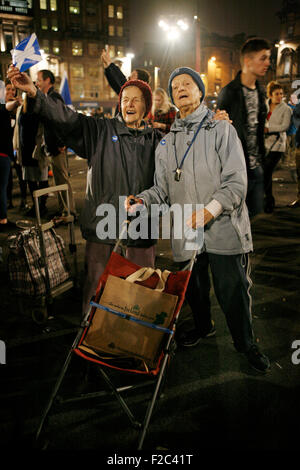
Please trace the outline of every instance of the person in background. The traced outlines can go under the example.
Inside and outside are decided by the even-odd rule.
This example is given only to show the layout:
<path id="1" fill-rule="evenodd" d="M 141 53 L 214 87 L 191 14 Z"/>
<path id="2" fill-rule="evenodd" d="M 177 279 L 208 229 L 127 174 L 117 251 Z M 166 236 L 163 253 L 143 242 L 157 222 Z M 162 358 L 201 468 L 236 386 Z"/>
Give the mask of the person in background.
<path id="1" fill-rule="evenodd" d="M 264 186 L 265 190 L 264 211 L 267 213 L 272 213 L 275 205 L 275 201 L 272 190 L 272 176 L 277 164 L 283 156 L 286 149 L 286 143 L 287 139 L 286 132 L 289 127 L 291 122 L 292 110 L 287 104 L 283 102 L 283 90 L 281 85 L 274 81 L 270 81 L 267 86 L 267 94 L 268 98 L 267 105 L 268 109 L 265 127 L 265 145 L 267 152 L 265 156 L 263 165 L 264 169 Z"/>
<path id="2" fill-rule="evenodd" d="M 247 202 L 250 218 L 264 211 L 264 182 L 262 162 L 265 154 L 264 139 L 264 130 L 267 111 L 265 91 L 259 83 L 259 79 L 263 78 L 267 71 L 270 65 L 270 57 L 271 53 L 269 44 L 266 40 L 259 38 L 251 38 L 245 42 L 241 49 L 240 57 L 241 65 L 241 69 L 233 81 L 226 85 L 221 91 L 218 97 L 218 108 L 226 110 L 237 132 L 242 144 L 246 161 L 248 178 Z"/>
<path id="3" fill-rule="evenodd" d="M 75 207 L 75 203 L 67 165 L 66 152 L 66 147 L 62 141 L 54 130 L 54 127 L 47 123 L 44 127 L 44 138 L 48 154 L 50 154 L 54 179 L 56 185 L 68 184 L 70 211 L 74 216 L 77 216 Z M 51 96 L 56 101 L 60 101 L 64 103 L 63 99 L 60 94 L 54 90 L 55 78 L 52 72 L 48 70 L 42 70 L 37 73 L 37 79 L 36 86 L 47 96 Z M 67 211 L 66 194 L 57 193 L 59 209 L 56 215 L 59 217 L 64 215 Z"/>
<path id="4" fill-rule="evenodd" d="M 13 153 L 11 117 L 10 113 L 15 111 L 15 110 L 20 104 L 20 100 L 15 100 L 13 101 L 7 101 L 6 104 L 0 104 L 0 127 L 1 131 L 0 148 L 0 232 L 1 232 L 15 228 L 15 224 L 8 220 L 7 215 L 7 188 L 11 167 L 13 160 Z"/>
<path id="5" fill-rule="evenodd" d="M 121 88 L 127 80 L 125 76 L 121 70 L 117 65 L 112 62 L 109 51 L 109 48 L 102 50 L 101 59 L 102 63 L 104 67 L 105 75 L 109 84 L 118 96 L 119 95 Z M 133 70 L 128 78 L 128 80 L 141 80 L 150 85 L 151 79 L 150 73 L 145 70 L 137 68 Z"/>
<path id="6" fill-rule="evenodd" d="M 175 119 L 176 113 L 176 109 L 170 102 L 167 94 L 165 90 L 161 88 L 156 88 L 153 93 L 153 103 L 151 111 L 148 116 L 148 121 L 151 126 L 159 129 L 165 134 L 169 132 L 171 126 Z"/>
<path id="7" fill-rule="evenodd" d="M 13 168 L 16 172 L 19 184 L 21 199 L 19 210 L 24 210 L 28 209 L 27 202 L 27 183 L 23 180 L 22 175 L 22 167 L 17 160 L 13 154 L 13 164 L 11 167 L 7 189 L 8 209 L 13 208 L 12 196 L 13 190 Z M 5 102 L 12 102 L 17 100 L 21 105 L 22 99 L 16 96 L 16 91 L 10 81 L 6 79 L 5 82 Z M 16 121 L 16 115 L 17 107 L 11 113 L 11 133 L 13 136 L 13 131 Z"/>
<path id="8" fill-rule="evenodd" d="M 293 111 L 293 121 L 297 130 L 295 138 L 296 150 L 296 167 L 297 187 L 297 196 L 295 200 L 290 204 L 289 203 L 289 207 L 294 208 L 299 208 L 300 206 L 300 102 L 298 99 L 298 102 L 295 107 Z"/>
<path id="9" fill-rule="evenodd" d="M 285 155 L 284 160 L 284 166 L 292 172 L 295 167 L 296 155 L 296 136 L 297 128 L 294 121 L 293 116 L 293 112 L 295 108 L 298 101 L 296 94 L 291 94 L 288 104 L 292 111 L 292 116 L 290 125 L 286 132 L 287 136 L 287 146 Z"/>

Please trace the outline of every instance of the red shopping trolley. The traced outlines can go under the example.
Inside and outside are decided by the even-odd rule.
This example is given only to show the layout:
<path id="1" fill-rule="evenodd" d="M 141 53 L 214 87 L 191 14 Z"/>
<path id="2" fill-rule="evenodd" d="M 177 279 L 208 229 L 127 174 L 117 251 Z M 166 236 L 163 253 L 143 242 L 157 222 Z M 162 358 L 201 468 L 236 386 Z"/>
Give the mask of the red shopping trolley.
<path id="1" fill-rule="evenodd" d="M 164 276 L 159 276 L 159 270 L 148 271 L 147 275 L 135 280 L 143 268 L 129 261 L 117 252 L 122 238 L 122 233 L 116 244 L 104 271 L 99 280 L 96 293 L 84 318 L 71 348 L 68 353 L 63 366 L 41 418 L 36 437 L 36 441 L 40 438 L 42 430 L 68 369 L 71 360 L 74 354 L 96 366 L 109 390 L 109 394 L 113 394 L 128 417 L 131 423 L 138 431 L 138 450 L 142 449 L 146 433 L 149 426 L 155 404 L 161 392 L 169 362 L 175 348 L 174 333 L 195 259 L 196 251 L 184 270 L 175 272 L 169 272 Z M 123 372 L 142 377 L 147 378 L 147 385 L 152 385 L 153 389 L 142 423 L 138 421 L 121 395 L 122 391 L 141 387 L 141 383 L 135 383 L 117 388 L 111 379 L 111 375 Z M 121 284 L 123 294 L 126 290 L 133 291 L 131 308 L 118 304 L 117 291 L 113 290 L 116 294 L 113 298 L 109 295 L 111 284 L 115 290 L 114 283 Z M 149 293 L 154 299 L 153 303 L 156 314 L 150 322 L 144 310 L 139 308 L 139 300 L 141 295 L 147 298 L 146 311 L 149 311 Z M 123 333 L 129 343 L 133 343 L 133 348 L 129 350 L 124 350 Z M 170 312 L 161 311 L 159 304 L 160 295 L 163 296 L 163 310 L 167 310 L 167 303 L 171 304 Z M 103 390 L 92 394 L 93 398 L 103 395 Z M 135 345 L 131 338 L 138 338 L 140 342 Z M 110 320 L 114 322 L 113 326 L 106 327 Z M 60 405 L 70 400 L 64 400 L 60 397 Z M 141 343 L 141 337 L 148 340 Z M 86 398 L 81 394 L 79 400 Z M 91 398 L 91 394 L 86 394 L 87 398 Z M 157 288 L 160 281 L 161 287 Z M 70 401 L 75 401 L 74 396 Z M 123 230 L 127 230 L 126 224 Z M 154 343 L 155 347 L 151 349 Z"/>

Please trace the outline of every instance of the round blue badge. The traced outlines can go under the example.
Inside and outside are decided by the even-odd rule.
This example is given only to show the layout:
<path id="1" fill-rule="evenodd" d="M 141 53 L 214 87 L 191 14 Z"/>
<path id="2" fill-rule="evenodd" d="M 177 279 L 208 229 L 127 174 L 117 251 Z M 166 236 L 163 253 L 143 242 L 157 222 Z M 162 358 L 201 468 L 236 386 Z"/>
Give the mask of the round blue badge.
<path id="1" fill-rule="evenodd" d="M 119 136 L 116 135 L 112 136 L 112 140 L 113 142 L 117 142 L 118 141 L 118 137 Z"/>
<path id="2" fill-rule="evenodd" d="M 166 140 L 164 139 L 162 139 L 160 143 L 162 144 L 160 145 L 165 145 L 166 144 Z"/>

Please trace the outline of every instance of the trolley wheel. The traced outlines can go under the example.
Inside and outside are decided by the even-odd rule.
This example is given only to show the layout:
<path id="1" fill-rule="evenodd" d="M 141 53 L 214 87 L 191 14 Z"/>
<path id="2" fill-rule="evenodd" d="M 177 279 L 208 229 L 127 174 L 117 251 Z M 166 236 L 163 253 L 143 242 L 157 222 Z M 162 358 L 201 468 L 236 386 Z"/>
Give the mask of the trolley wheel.
<path id="1" fill-rule="evenodd" d="M 45 324 L 48 319 L 48 312 L 47 307 L 46 305 L 44 305 L 33 307 L 31 313 L 33 321 L 38 324 Z"/>

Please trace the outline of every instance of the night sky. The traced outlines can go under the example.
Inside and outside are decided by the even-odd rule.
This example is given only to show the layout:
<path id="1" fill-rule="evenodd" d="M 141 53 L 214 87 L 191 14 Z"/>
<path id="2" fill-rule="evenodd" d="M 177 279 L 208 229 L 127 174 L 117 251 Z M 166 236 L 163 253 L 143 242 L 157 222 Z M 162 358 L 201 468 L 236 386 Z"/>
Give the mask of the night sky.
<path id="1" fill-rule="evenodd" d="M 282 0 L 199 0 L 199 16 L 203 25 L 211 32 L 217 33 L 221 35 L 230 36 L 243 32 L 249 35 L 258 35 L 270 40 L 277 40 L 279 36 L 280 24 L 279 20 L 275 14 L 282 7 Z M 188 18 L 192 19 L 195 12 L 195 7 L 196 1 L 192 0 L 152 0 L 148 2 L 139 0 L 131 0 L 131 25 L 130 29 L 131 41 L 131 46 L 135 55 L 142 52 L 144 42 L 160 42 L 164 39 L 161 31 L 157 25 L 159 16 L 166 14 L 182 14 Z"/>

